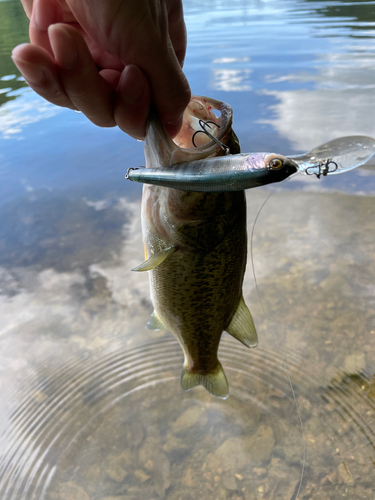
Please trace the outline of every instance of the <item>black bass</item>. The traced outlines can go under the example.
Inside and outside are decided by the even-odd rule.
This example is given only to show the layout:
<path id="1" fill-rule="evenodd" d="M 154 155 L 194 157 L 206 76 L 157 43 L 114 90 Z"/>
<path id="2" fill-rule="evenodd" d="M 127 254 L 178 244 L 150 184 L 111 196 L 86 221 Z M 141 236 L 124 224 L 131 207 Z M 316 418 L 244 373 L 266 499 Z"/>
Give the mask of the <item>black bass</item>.
<path id="1" fill-rule="evenodd" d="M 181 344 L 185 358 L 181 379 L 182 389 L 187 390 L 201 384 L 214 396 L 224 398 L 228 397 L 228 382 L 217 356 L 220 339 L 224 330 L 249 347 L 257 346 L 257 335 L 253 320 L 242 296 L 242 287 L 247 255 L 246 209 L 244 191 L 213 193 L 187 192 L 170 188 L 145 184 L 143 189 L 142 210 L 142 229 L 146 261 L 133 270 L 150 272 L 151 297 L 154 311 L 147 327 L 156 330 L 166 328 L 172 331 Z M 193 147 L 192 134 L 199 129 L 198 119 L 215 121 L 219 127 L 212 126 L 213 132 L 220 142 L 227 145 L 232 153 L 239 153 L 239 143 L 232 129 L 232 110 L 229 105 L 209 98 L 193 97 L 184 115 L 183 127 L 173 143 L 157 117 L 150 117 L 148 124 L 145 146 L 146 168 L 157 168 L 184 162 L 191 162 L 225 154 L 220 146 L 201 133 L 199 147 Z M 217 109 L 222 115 L 218 118 L 212 110 Z"/>

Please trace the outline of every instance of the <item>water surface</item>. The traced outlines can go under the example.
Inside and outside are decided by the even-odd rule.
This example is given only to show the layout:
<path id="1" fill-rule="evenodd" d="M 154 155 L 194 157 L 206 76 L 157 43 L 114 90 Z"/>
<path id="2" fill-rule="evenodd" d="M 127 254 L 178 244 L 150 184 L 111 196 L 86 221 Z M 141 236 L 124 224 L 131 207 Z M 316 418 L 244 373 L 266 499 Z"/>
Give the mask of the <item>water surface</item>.
<path id="1" fill-rule="evenodd" d="M 129 166 L 143 164 L 143 146 L 116 129 L 99 129 L 88 122 L 84 116 L 46 104 L 27 87 L 8 57 L 13 46 L 27 40 L 27 21 L 18 1 L 0 1 L 0 344 L 0 497 L 5 500 L 43 500 L 228 499 L 232 500 L 311 499 L 373 499 L 375 495 L 375 286 L 375 171 L 373 163 L 343 175 L 320 179 L 298 176 L 281 186 L 266 203 L 255 226 L 252 249 L 261 305 L 249 260 L 243 291 L 258 329 L 260 346 L 251 351 L 224 334 L 219 354 L 230 384 L 230 397 L 225 401 L 213 399 L 201 387 L 184 394 L 178 387 L 183 354 L 170 332 L 152 332 L 144 328 L 152 311 L 147 276 L 129 272 L 142 258 L 140 219 L 140 188 L 122 179 Z M 341 135 L 358 134 L 374 136 L 375 2 L 252 0 L 198 2 L 193 0 L 184 2 L 189 41 L 185 67 L 193 92 L 229 102 L 234 110 L 234 127 L 244 151 L 271 151 L 298 154 Z M 249 235 L 257 214 L 270 189 L 258 189 L 247 193 Z"/>

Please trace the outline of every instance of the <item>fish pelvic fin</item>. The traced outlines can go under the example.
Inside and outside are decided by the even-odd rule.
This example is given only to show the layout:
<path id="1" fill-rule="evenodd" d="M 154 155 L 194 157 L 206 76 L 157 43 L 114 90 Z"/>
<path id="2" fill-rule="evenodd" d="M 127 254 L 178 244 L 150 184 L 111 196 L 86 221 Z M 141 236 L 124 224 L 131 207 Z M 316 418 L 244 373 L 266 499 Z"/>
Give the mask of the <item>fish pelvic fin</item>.
<path id="1" fill-rule="evenodd" d="M 141 272 L 144 271 L 149 271 L 160 265 L 163 262 L 172 254 L 178 249 L 174 244 L 170 247 L 165 248 L 153 255 L 143 263 L 136 267 L 131 270 L 134 271 Z"/>
<path id="2" fill-rule="evenodd" d="M 225 329 L 227 332 L 246 346 L 249 347 L 256 347 L 258 344 L 258 338 L 256 330 L 252 316 L 248 308 L 245 303 L 242 294 L 235 312 L 229 324 Z"/>
<path id="3" fill-rule="evenodd" d="M 217 366 L 214 372 L 207 374 L 190 373 L 184 366 L 181 375 L 181 388 L 186 391 L 187 391 L 196 386 L 201 385 L 212 395 L 222 399 L 227 399 L 229 392 L 229 387 L 228 382 L 219 360 Z"/>
<path id="4" fill-rule="evenodd" d="M 155 311 L 152 312 L 151 318 L 147 324 L 146 323 L 146 327 L 147 329 L 157 331 L 162 329 L 166 329 L 166 327 Z"/>

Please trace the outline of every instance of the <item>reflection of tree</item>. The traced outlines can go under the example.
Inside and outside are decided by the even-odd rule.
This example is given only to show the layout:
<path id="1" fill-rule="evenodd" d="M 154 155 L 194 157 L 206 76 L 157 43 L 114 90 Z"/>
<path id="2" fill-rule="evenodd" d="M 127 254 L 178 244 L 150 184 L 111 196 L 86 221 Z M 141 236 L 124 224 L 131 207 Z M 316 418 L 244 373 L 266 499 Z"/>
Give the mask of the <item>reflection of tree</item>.
<path id="1" fill-rule="evenodd" d="M 10 57 L 11 52 L 14 47 L 21 43 L 28 42 L 28 21 L 21 4 L 20 0 L 11 0 L 9 1 L 0 1 L 0 78 L 13 74 L 20 76 L 19 72 L 14 65 Z M 14 79 L 7 81 L 0 81 L 0 91 L 5 88 L 10 88 L 16 90 L 26 85 L 25 83 Z M 14 97 L 8 97 L 4 94 L 0 94 L 0 106 L 9 100 L 14 99 Z"/>
<path id="2" fill-rule="evenodd" d="M 303 0 L 308 4 L 312 4 L 311 9 L 315 11 L 318 15 L 330 18 L 335 18 L 342 21 L 339 26 L 342 27 L 346 27 L 357 32 L 356 36 L 363 36 L 357 31 L 370 30 L 374 29 L 373 23 L 375 22 L 375 8 L 373 0 L 363 0 L 360 2 L 356 2 L 352 0 L 344 0 L 333 2 L 330 0 L 321 0 L 318 2 L 315 0 Z M 346 20 L 349 24 L 344 24 Z M 365 36 L 370 37 L 367 33 Z"/>

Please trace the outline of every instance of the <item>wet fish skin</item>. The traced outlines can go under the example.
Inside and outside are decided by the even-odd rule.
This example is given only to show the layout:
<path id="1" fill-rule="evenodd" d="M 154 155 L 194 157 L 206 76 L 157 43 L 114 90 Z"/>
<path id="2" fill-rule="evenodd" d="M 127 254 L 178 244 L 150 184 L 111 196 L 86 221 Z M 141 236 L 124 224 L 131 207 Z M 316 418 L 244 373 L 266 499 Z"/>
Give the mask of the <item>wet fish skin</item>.
<path id="1" fill-rule="evenodd" d="M 160 186 L 144 185 L 142 204 L 142 229 L 146 258 L 146 262 L 134 269 L 140 271 L 150 270 L 150 289 L 154 312 L 148 326 L 152 329 L 169 328 L 180 342 L 185 358 L 181 379 L 182 388 L 187 390 L 201 383 L 212 395 L 223 398 L 228 396 L 228 383 L 217 356 L 218 348 L 222 332 L 226 330 L 249 347 L 257 345 L 257 335 L 251 315 L 242 298 L 242 286 L 247 254 L 246 205 L 244 192 L 206 193 L 182 191 Z M 159 120 L 152 116 L 147 129 L 145 152 L 147 168 L 170 164 L 174 158 L 191 161 L 212 155 L 221 154 L 222 150 L 213 143 L 203 144 L 199 148 L 182 149 L 175 145 L 166 134 Z M 235 137 L 230 134 L 232 118 L 230 107 L 217 101 L 194 97 L 195 101 L 202 104 L 201 114 L 210 116 L 208 106 L 215 106 L 221 110 L 220 139 L 230 143 L 233 152 L 237 153 L 239 148 Z M 195 132 L 184 124 L 188 134 Z"/>

